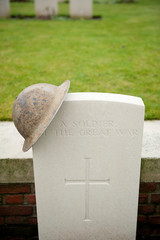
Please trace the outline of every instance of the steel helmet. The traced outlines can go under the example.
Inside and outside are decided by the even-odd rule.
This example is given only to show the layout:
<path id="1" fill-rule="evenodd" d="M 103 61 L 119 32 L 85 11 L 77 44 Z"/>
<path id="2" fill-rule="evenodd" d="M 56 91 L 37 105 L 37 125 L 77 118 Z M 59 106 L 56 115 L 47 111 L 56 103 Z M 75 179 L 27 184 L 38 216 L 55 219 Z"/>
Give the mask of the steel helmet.
<path id="1" fill-rule="evenodd" d="M 24 152 L 28 151 L 44 132 L 55 116 L 61 105 L 68 91 L 70 85 L 70 81 L 66 80 L 65 82 L 58 87 L 54 85 L 45 83 L 41 83 L 29 86 L 20 93 L 16 99 L 14 103 L 13 110 L 13 120 L 16 127 L 19 132 L 25 139 L 23 147 Z"/>

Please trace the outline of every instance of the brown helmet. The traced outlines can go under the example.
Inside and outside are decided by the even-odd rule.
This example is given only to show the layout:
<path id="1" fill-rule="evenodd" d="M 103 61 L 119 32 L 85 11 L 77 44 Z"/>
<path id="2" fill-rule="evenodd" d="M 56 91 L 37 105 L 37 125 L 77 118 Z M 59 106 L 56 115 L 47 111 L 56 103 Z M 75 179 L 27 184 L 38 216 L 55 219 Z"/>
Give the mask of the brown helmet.
<path id="1" fill-rule="evenodd" d="M 61 105 L 68 91 L 70 85 L 70 81 L 66 80 L 65 82 L 58 87 L 54 85 L 45 83 L 41 83 L 29 86 L 20 93 L 16 99 L 14 103 L 13 110 L 13 120 L 16 127 L 19 132 L 25 139 L 23 147 L 24 152 L 28 151 L 44 132 L 55 116 Z"/>

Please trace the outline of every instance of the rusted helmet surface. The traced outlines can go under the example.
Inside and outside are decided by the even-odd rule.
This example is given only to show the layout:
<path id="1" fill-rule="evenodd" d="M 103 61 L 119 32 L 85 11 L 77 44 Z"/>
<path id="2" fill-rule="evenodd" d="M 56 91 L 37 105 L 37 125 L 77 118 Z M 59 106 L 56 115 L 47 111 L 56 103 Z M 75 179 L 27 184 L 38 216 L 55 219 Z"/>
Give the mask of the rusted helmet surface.
<path id="1" fill-rule="evenodd" d="M 28 151 L 32 146 L 44 132 L 56 114 L 60 107 L 68 91 L 70 85 L 70 81 L 66 80 L 65 82 L 58 87 L 54 85 L 45 83 L 41 83 L 29 86 L 20 93 L 16 99 L 14 103 L 13 110 L 13 120 L 16 127 L 19 132 L 25 139 L 23 147 L 24 152 Z"/>

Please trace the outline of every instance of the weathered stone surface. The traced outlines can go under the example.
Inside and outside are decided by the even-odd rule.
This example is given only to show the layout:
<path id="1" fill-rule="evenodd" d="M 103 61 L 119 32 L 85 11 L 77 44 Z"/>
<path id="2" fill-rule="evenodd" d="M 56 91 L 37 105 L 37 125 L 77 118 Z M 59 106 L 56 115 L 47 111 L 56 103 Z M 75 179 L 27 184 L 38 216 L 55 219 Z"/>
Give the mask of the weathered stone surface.
<path id="1" fill-rule="evenodd" d="M 31 148 L 28 152 L 23 152 L 22 150 L 23 142 L 24 144 L 24 139 L 19 133 L 12 122 L 0 122 L 0 159 L 27 159 L 32 158 L 32 152 Z"/>
<path id="2" fill-rule="evenodd" d="M 58 11 L 58 0 L 35 0 L 35 8 L 36 16 L 41 17 L 51 17 L 55 15 L 57 15 Z"/>
<path id="3" fill-rule="evenodd" d="M 155 159 L 149 158 L 151 159 L 142 159 L 141 168 L 141 181 L 144 182 L 160 182 L 160 159 Z"/>
<path id="4" fill-rule="evenodd" d="M 142 158 L 156 158 L 160 159 L 160 121 L 156 121 L 157 120 L 153 121 L 145 121 L 144 128 L 143 143 L 142 154 Z"/>
<path id="5" fill-rule="evenodd" d="M 73 18 L 92 18 L 92 0 L 70 0 L 70 16 Z"/>
<path id="6" fill-rule="evenodd" d="M 0 183 L 30 183 L 34 182 L 33 164 L 33 160 L 31 159 L 9 159 L 0 159 Z"/>
<path id="7" fill-rule="evenodd" d="M 141 99 L 135 97 L 111 94 L 91 93 L 79 93 L 75 94 L 69 94 L 58 113 L 46 132 L 33 147 L 34 165 L 38 213 L 39 231 L 40 240 L 45 239 L 49 240 L 54 239 L 69 240 L 94 240 L 92 239 L 104 240 L 109 239 L 120 240 L 124 239 L 135 240 L 136 231 L 140 168 L 142 137 L 144 113 L 144 106 Z"/>
<path id="8" fill-rule="evenodd" d="M 8 0 L 0 0 L 0 18 L 3 18 L 11 16 L 10 15 L 10 1 Z"/>

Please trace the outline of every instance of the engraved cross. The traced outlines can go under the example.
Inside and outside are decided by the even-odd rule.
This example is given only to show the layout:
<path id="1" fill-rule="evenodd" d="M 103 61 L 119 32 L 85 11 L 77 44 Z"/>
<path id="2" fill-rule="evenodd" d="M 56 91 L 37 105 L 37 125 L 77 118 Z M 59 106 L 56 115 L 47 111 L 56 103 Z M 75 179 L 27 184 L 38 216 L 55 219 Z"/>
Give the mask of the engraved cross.
<path id="1" fill-rule="evenodd" d="M 79 180 L 69 180 L 65 179 L 65 184 L 68 185 L 85 185 L 85 216 L 84 221 L 91 221 L 89 217 L 89 191 L 90 185 L 108 185 L 110 184 L 110 180 L 109 178 L 107 179 L 90 179 L 90 174 L 89 176 L 90 168 L 90 159 L 92 158 L 87 157 L 83 159 L 85 159 L 85 179 Z"/>

